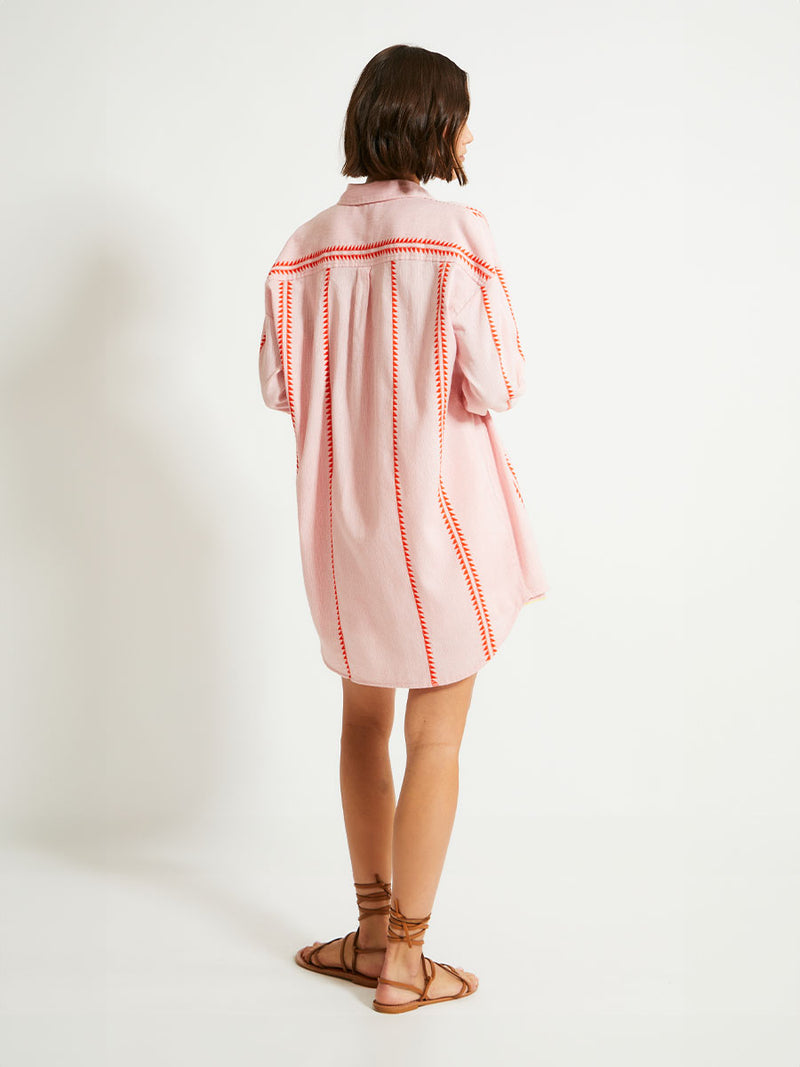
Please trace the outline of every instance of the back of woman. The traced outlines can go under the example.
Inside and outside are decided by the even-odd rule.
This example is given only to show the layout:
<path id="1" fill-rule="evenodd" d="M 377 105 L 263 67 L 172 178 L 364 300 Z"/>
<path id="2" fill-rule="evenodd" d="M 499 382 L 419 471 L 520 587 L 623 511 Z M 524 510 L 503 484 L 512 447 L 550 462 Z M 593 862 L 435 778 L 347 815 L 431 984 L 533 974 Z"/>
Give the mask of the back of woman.
<path id="1" fill-rule="evenodd" d="M 295 962 L 306 970 L 376 989 L 372 1009 L 390 1015 L 469 997 L 478 989 L 478 975 L 421 953 L 455 815 L 459 777 L 459 752 L 477 671 L 495 655 L 524 603 L 543 596 L 547 588 L 516 474 L 491 417 L 513 406 L 525 390 L 525 360 L 507 286 L 486 217 L 477 208 L 434 198 L 422 184 L 433 177 L 464 184 L 469 102 L 466 72 L 440 53 L 397 44 L 370 59 L 354 87 L 345 122 L 343 174 L 368 180 L 349 184 L 338 200 L 305 222 L 288 238 L 269 271 L 258 363 L 264 403 L 291 416 L 296 446 L 297 511 L 305 588 L 325 664 L 342 678 L 342 725 L 339 767 L 342 803 L 359 913 L 357 930 L 297 950 Z M 408 688 L 405 717 L 406 767 L 400 799 L 396 803 L 389 749 L 397 687 Z"/>

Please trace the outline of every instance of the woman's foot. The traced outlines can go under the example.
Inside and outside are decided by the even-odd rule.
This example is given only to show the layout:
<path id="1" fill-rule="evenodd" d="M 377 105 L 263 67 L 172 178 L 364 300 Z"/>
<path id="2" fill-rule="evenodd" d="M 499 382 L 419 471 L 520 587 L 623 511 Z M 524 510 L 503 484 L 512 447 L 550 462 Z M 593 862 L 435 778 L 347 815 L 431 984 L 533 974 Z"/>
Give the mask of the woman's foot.
<path id="1" fill-rule="evenodd" d="M 385 916 L 366 917 L 360 922 L 358 930 L 358 949 L 376 949 L 366 953 L 355 953 L 353 949 L 354 938 L 349 935 L 345 951 L 345 963 L 347 967 L 355 969 L 357 973 L 370 977 L 378 977 L 381 973 L 385 956 L 388 921 Z M 314 957 L 314 962 L 322 966 L 341 967 L 342 938 L 338 938 L 320 950 Z M 301 956 L 307 961 L 312 950 L 323 942 L 315 941 L 312 945 L 304 947 L 301 951 Z M 357 954 L 358 958 L 357 966 L 353 960 Z"/>
<path id="2" fill-rule="evenodd" d="M 423 969 L 421 954 L 416 960 L 415 965 L 408 961 L 384 958 L 384 966 L 381 972 L 376 990 L 375 999 L 382 1003 L 395 1004 L 406 1003 L 419 999 L 426 982 L 426 973 Z M 427 995 L 430 999 L 457 995 L 463 988 L 461 981 L 454 975 L 437 964 L 433 979 L 427 991 Z M 458 967 L 453 967 L 467 982 L 471 992 L 478 988 L 479 980 L 475 974 Z M 380 978 L 386 978 L 418 987 L 419 993 L 382 982 Z M 376 960 L 381 958 L 375 953 Z"/>

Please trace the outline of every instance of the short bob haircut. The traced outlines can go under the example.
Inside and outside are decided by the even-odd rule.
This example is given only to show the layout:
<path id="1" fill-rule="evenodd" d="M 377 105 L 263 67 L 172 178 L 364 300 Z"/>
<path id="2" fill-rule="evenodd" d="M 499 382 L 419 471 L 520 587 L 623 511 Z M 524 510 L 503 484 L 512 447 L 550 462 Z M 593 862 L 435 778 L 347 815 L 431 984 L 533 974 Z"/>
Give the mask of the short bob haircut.
<path id="1" fill-rule="evenodd" d="M 448 182 L 456 178 L 461 186 L 468 180 L 455 151 L 457 140 L 469 114 L 470 102 L 467 73 L 446 56 L 421 47 L 400 44 L 387 47 L 370 59 L 359 77 L 351 96 L 344 124 L 344 144 L 345 160 L 341 174 L 352 177 L 366 176 L 373 180 L 415 178 L 422 183 L 436 177 Z"/>

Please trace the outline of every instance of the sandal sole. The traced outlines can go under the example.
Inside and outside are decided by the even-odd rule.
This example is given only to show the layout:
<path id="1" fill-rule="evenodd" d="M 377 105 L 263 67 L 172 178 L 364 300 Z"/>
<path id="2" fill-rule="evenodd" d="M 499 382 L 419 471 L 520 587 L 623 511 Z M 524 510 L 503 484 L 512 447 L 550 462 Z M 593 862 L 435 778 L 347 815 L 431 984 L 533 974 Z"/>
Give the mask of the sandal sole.
<path id="1" fill-rule="evenodd" d="M 444 997 L 413 1001 L 397 1004 L 389 1004 L 373 1000 L 372 1005 L 373 1009 L 381 1013 L 389 1013 L 393 1014 L 406 1012 L 430 1005 L 456 1000 L 465 999 L 477 991 L 476 988 L 465 993 Z"/>

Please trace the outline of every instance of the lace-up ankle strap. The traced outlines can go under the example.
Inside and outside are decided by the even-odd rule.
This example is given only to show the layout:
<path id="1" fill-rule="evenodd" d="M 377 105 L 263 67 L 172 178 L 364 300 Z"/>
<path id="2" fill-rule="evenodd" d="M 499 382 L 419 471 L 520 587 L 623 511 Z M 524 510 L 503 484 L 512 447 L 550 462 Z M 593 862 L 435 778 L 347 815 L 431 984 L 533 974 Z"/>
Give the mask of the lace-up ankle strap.
<path id="1" fill-rule="evenodd" d="M 428 927 L 431 914 L 423 918 L 413 919 L 404 915 L 400 909 L 399 902 L 396 897 L 392 899 L 389 914 L 389 924 L 387 934 L 387 940 L 404 941 L 410 946 L 423 944 L 425 931 Z"/>
<path id="2" fill-rule="evenodd" d="M 359 910 L 359 920 L 375 915 L 385 915 L 389 913 L 390 907 L 389 901 L 391 897 L 391 883 L 382 881 L 376 872 L 375 882 L 363 883 L 354 882 Z M 376 902 L 380 901 L 384 902 L 382 907 L 364 906 L 371 901 Z M 372 892 L 360 891 L 372 888 Z"/>

